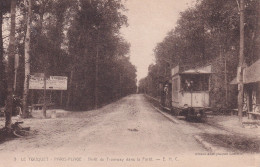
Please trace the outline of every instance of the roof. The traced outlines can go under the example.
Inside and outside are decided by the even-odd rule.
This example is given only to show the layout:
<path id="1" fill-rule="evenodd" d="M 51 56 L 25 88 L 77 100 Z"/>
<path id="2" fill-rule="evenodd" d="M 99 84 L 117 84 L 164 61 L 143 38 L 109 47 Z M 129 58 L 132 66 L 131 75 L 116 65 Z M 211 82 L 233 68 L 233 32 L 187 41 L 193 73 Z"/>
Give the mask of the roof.
<path id="1" fill-rule="evenodd" d="M 246 68 L 245 67 L 244 76 L 244 82 L 242 83 L 248 84 L 246 83 L 251 83 L 260 82 L 260 59 L 258 60 L 250 66 Z M 232 84 L 237 84 L 238 82 L 237 83 L 237 78 L 235 78 L 229 83 Z"/>
<path id="2" fill-rule="evenodd" d="M 211 72 L 202 70 L 197 70 L 191 69 L 193 70 L 188 70 L 181 73 L 182 74 L 211 74 Z"/>
<path id="3" fill-rule="evenodd" d="M 211 66 L 209 65 L 210 66 L 202 67 L 200 68 L 187 70 L 181 73 L 182 74 L 211 74 L 212 73 L 211 70 Z"/>

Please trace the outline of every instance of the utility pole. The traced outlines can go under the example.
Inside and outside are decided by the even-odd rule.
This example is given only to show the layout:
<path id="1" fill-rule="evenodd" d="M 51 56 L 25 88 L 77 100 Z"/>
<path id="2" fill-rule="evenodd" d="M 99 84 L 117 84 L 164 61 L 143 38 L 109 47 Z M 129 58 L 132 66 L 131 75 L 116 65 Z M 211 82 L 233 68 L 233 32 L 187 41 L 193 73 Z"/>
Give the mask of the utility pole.
<path id="1" fill-rule="evenodd" d="M 243 105 L 243 97 L 244 91 L 243 76 L 244 62 L 244 7 L 244 0 L 240 0 L 240 43 L 239 60 L 239 65 L 237 74 L 238 84 L 238 112 L 239 122 L 242 123 Z"/>
<path id="2" fill-rule="evenodd" d="M 25 52 L 24 59 L 24 66 L 25 72 L 24 76 L 25 76 L 24 82 L 23 99 L 23 112 L 22 114 L 24 118 L 27 118 L 29 113 L 28 110 L 28 106 L 27 102 L 29 90 L 29 85 L 30 67 L 30 49 L 31 27 L 31 17 L 32 13 L 31 4 L 31 0 L 27 0 L 29 1 L 26 1 L 27 12 L 27 16 L 26 25 L 27 25 L 26 30 L 25 44 L 24 49 L 24 54 Z"/>

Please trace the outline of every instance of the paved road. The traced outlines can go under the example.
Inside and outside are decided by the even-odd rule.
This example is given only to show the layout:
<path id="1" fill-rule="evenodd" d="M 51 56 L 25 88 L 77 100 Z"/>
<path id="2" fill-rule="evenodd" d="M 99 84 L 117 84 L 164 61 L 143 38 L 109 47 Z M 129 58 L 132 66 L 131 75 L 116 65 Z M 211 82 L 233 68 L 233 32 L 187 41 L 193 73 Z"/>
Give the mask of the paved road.
<path id="1" fill-rule="evenodd" d="M 48 162 L 60 162 L 59 157 L 73 157 L 78 156 L 82 158 L 81 162 L 97 163 L 95 158 L 104 158 L 105 162 L 118 161 L 122 160 L 126 161 L 127 157 L 136 161 L 138 157 L 144 162 L 152 160 L 155 163 L 161 163 L 165 157 L 168 161 L 178 161 L 180 157 L 188 157 L 188 155 L 194 156 L 197 153 L 204 153 L 208 152 L 194 139 L 194 135 L 204 133 L 219 133 L 220 130 L 213 127 L 208 127 L 208 125 L 191 123 L 173 118 L 169 119 L 162 114 L 149 103 L 143 95 L 131 95 L 98 110 L 83 112 L 68 112 L 65 116 L 54 119 L 29 119 L 24 121 L 31 127 L 34 134 L 26 139 L 19 139 L 6 142 L 0 145 L 0 152 L 8 155 L 9 160 L 13 158 L 18 158 L 19 163 L 22 163 L 20 159 L 26 155 L 28 163 L 28 157 L 32 156 L 43 157 L 49 157 Z M 70 161 L 65 159 L 64 162 Z"/>

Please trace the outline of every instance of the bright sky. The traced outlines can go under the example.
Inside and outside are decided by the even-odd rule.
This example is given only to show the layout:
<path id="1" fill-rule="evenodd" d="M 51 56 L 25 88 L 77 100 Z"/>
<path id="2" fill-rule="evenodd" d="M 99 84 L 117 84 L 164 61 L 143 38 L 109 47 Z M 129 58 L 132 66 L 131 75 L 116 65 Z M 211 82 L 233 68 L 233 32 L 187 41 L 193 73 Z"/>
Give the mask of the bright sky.
<path id="1" fill-rule="evenodd" d="M 123 28 L 121 32 L 127 41 L 130 42 L 131 46 L 130 60 L 137 68 L 137 77 L 138 81 L 146 76 L 148 71 L 148 66 L 154 62 L 153 50 L 156 46 L 157 43 L 161 42 L 170 30 L 174 28 L 179 17 L 179 12 L 183 11 L 194 4 L 193 1 L 195 0 L 127 0 L 125 5 L 128 10 L 127 14 L 129 26 Z"/>

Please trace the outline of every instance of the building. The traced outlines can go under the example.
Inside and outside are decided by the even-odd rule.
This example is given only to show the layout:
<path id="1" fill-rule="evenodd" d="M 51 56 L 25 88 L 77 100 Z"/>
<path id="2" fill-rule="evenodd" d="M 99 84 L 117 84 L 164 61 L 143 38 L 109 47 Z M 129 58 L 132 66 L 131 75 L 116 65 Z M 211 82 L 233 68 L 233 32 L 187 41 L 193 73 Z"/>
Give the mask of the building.
<path id="1" fill-rule="evenodd" d="M 247 112 L 249 116 L 250 117 L 254 119 L 256 118 L 260 118 L 260 59 L 258 60 L 250 66 L 244 69 L 243 75 L 244 91 L 244 95 L 243 110 Z M 231 81 L 231 84 L 236 85 L 238 82 L 236 77 L 235 79 Z"/>

